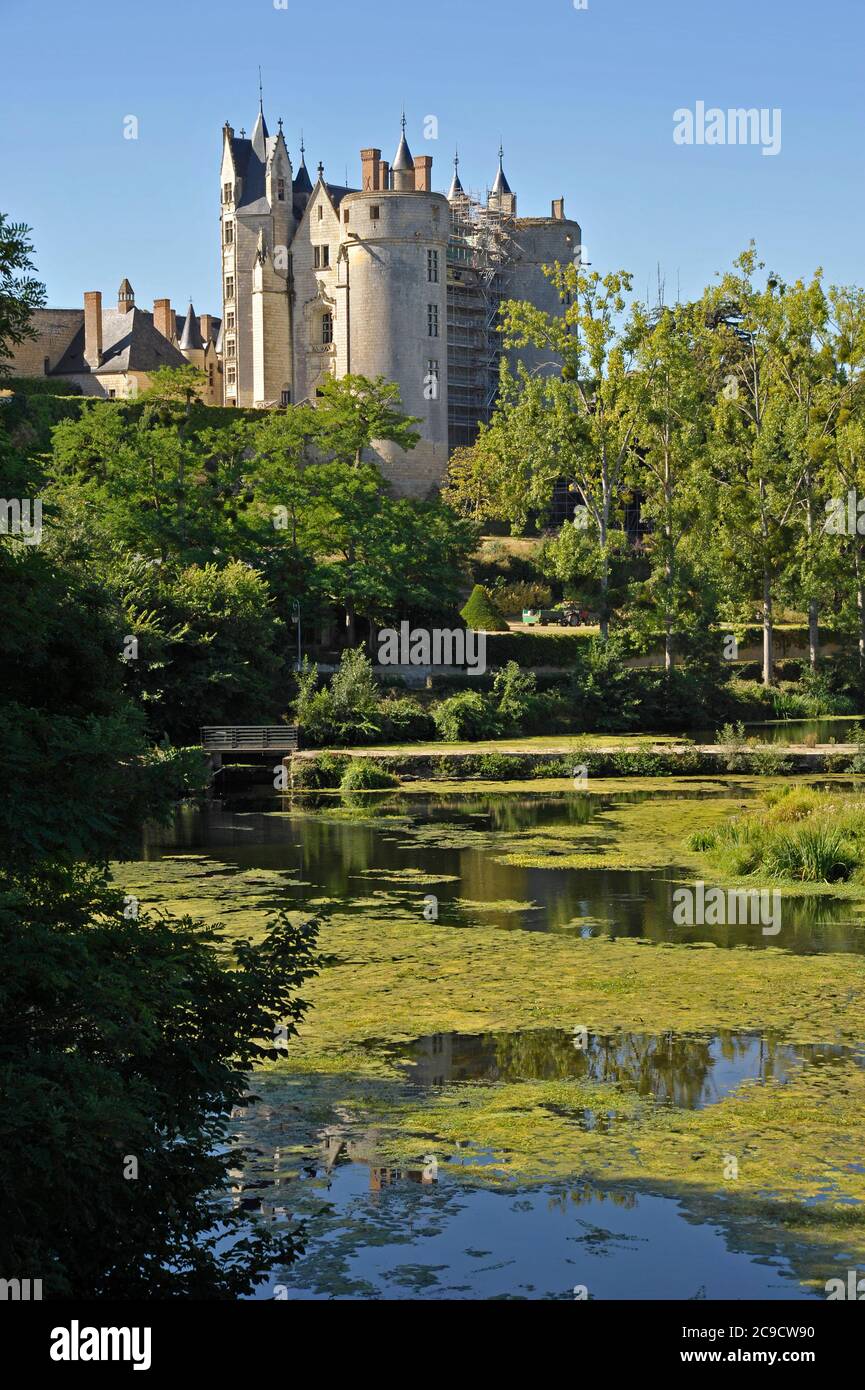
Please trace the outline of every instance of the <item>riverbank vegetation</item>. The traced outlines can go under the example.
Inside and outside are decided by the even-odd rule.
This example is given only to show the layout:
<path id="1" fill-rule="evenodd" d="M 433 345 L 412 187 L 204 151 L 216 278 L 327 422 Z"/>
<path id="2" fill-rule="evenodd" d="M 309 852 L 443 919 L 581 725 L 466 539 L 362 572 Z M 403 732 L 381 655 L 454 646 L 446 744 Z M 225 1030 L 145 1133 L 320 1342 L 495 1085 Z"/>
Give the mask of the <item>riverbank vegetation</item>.
<path id="1" fill-rule="evenodd" d="M 849 882 L 865 883 L 865 799 L 860 791 L 824 791 L 811 787 L 782 788 L 765 794 L 762 805 L 709 830 L 697 832 L 689 838 L 689 847 L 706 855 L 708 862 L 729 877 L 788 881 L 817 884 Z"/>

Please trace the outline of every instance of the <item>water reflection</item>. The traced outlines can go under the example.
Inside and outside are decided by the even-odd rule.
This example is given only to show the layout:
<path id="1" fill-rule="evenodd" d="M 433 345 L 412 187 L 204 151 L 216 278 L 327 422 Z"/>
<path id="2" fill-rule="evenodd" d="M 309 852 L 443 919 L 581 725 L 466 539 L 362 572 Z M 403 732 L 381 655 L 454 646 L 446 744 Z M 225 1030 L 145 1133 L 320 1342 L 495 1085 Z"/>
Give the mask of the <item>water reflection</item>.
<path id="1" fill-rule="evenodd" d="M 606 1037 L 557 1029 L 534 1029 L 519 1032 L 478 1034 L 442 1033 L 422 1037 L 410 1044 L 388 1048 L 388 1053 L 403 1060 L 408 1078 L 423 1086 L 441 1086 L 454 1083 L 571 1080 L 612 1084 L 664 1104 L 695 1110 L 716 1103 L 746 1081 L 784 1083 L 804 1065 L 818 1065 L 851 1058 L 865 1066 L 862 1052 L 844 1046 L 785 1044 L 770 1036 L 727 1031 L 699 1037 L 673 1032 L 658 1034 L 620 1032 Z"/>
<path id="2" fill-rule="evenodd" d="M 782 937 L 765 937 L 759 924 L 736 926 L 674 925 L 673 900 L 677 876 L 674 866 L 658 870 L 556 869 L 552 853 L 549 868 L 527 868 L 499 861 L 519 833 L 581 825 L 626 801 L 663 797 L 653 789 L 591 797 L 577 794 L 502 794 L 400 799 L 400 813 L 356 819 L 308 814 L 296 807 L 281 814 L 242 811 L 217 803 L 180 809 L 172 828 L 150 827 L 142 854 L 150 860 L 181 850 L 203 852 L 233 868 L 291 870 L 297 882 L 284 888 L 284 905 L 301 908 L 311 899 L 329 898 L 347 907 L 375 893 L 413 920 L 420 914 L 425 887 L 413 887 L 406 872 L 413 869 L 436 880 L 440 927 L 470 928 L 479 921 L 502 929 L 570 933 L 590 938 L 601 934 L 683 944 L 709 942 L 721 947 L 777 947 L 803 954 L 830 951 L 865 952 L 865 928 L 850 902 L 817 895 L 785 898 Z M 728 794 L 728 787 L 720 781 L 714 795 Z M 714 794 L 702 787 L 700 796 Z"/>

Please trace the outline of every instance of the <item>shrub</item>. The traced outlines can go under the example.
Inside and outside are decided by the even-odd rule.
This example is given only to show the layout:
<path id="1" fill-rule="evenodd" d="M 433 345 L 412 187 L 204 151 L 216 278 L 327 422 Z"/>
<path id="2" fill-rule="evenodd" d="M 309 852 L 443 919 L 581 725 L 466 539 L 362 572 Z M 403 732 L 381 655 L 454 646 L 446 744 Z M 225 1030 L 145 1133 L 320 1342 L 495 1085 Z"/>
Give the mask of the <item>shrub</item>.
<path id="1" fill-rule="evenodd" d="M 432 715 L 414 698 L 408 696 L 387 698 L 378 706 L 377 719 L 380 727 L 382 740 L 400 742 L 424 741 L 435 737 L 436 727 Z"/>
<path id="2" fill-rule="evenodd" d="M 728 772 L 734 773 L 747 771 L 748 767 L 748 761 L 745 750 L 746 740 L 744 724 L 740 721 L 736 723 L 725 723 L 716 735 L 716 745 Z"/>
<path id="3" fill-rule="evenodd" d="M 343 756 L 324 753 L 313 759 L 294 759 L 292 765 L 292 784 L 294 788 L 303 790 L 307 789 L 314 790 L 338 788 L 349 759 Z"/>
<path id="4" fill-rule="evenodd" d="M 552 593 L 549 587 L 539 582 L 516 582 L 496 584 L 492 592 L 497 607 L 505 614 L 518 615 L 525 609 L 536 609 L 549 608 L 552 604 Z"/>
<path id="5" fill-rule="evenodd" d="M 398 778 L 378 764 L 365 758 L 359 758 L 350 761 L 343 774 L 340 784 L 340 791 L 370 791 L 390 789 L 399 785 Z"/>
<path id="6" fill-rule="evenodd" d="M 496 674 L 493 684 L 493 694 L 498 703 L 498 713 L 504 728 L 518 730 L 523 728 L 528 722 L 536 704 L 536 678 L 531 672 L 522 672 L 516 661 L 509 661 L 505 667 Z"/>
<path id="7" fill-rule="evenodd" d="M 767 776 L 778 776 L 785 775 L 790 772 L 792 765 L 791 760 L 785 756 L 783 749 L 779 745 L 768 743 L 750 743 L 746 759 L 748 769 L 756 775 Z"/>
<path id="8" fill-rule="evenodd" d="M 508 624 L 496 606 L 487 590 L 481 585 L 476 584 L 460 615 L 469 627 L 476 631 L 495 632 L 508 632 Z"/>
<path id="9" fill-rule="evenodd" d="M 656 776 L 661 774 L 664 770 L 662 759 L 656 754 L 648 750 L 637 749 L 632 751 L 622 751 L 613 755 L 612 761 L 615 772 L 620 775 L 647 776 Z"/>
<path id="10" fill-rule="evenodd" d="M 432 713 L 439 736 L 444 742 L 452 742 L 481 740 L 494 737 L 499 731 L 497 717 L 490 703 L 480 692 L 464 691 L 449 698 L 434 706 Z"/>
<path id="11" fill-rule="evenodd" d="M 525 756 L 494 752 L 481 755 L 476 760 L 477 770 L 480 776 L 490 780 L 512 780 L 527 777 L 531 771 L 531 760 Z"/>

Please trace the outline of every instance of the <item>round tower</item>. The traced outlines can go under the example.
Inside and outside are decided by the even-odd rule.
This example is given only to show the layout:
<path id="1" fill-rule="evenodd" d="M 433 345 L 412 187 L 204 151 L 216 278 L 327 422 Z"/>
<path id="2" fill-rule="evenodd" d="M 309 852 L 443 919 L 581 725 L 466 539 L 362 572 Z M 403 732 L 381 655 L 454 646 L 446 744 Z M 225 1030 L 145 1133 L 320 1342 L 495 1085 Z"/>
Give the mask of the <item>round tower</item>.
<path id="1" fill-rule="evenodd" d="M 449 204 L 443 195 L 431 192 L 376 189 L 348 194 L 342 201 L 339 290 L 345 333 L 345 347 L 339 370 L 372 377 L 380 375 L 400 386 L 403 413 L 419 418 L 422 437 L 414 450 L 406 453 L 385 440 L 373 446 L 385 474 L 406 494 L 422 497 L 442 481 L 448 458 L 447 357 L 447 249 L 450 217 Z"/>

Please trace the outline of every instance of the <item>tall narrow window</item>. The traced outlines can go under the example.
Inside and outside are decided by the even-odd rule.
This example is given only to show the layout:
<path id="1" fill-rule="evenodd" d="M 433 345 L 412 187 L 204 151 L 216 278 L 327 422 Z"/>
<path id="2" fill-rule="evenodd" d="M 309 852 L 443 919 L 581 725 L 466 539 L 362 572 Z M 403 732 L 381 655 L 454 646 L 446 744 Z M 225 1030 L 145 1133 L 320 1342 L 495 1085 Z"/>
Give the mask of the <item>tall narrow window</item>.
<path id="1" fill-rule="evenodd" d="M 333 340 L 333 319 L 331 313 L 327 312 L 322 317 L 322 344 L 327 346 L 332 344 Z"/>
<path id="2" fill-rule="evenodd" d="M 234 358 L 236 354 L 235 338 L 228 338 L 226 341 L 226 347 L 225 354 L 227 358 Z"/>
<path id="3" fill-rule="evenodd" d="M 428 304 L 428 337 L 439 337 L 439 310 L 437 304 Z"/>
<path id="4" fill-rule="evenodd" d="M 232 201 L 233 186 L 230 182 L 223 184 L 223 202 L 227 204 Z"/>
<path id="5" fill-rule="evenodd" d="M 314 269 L 324 269 L 329 268 L 330 263 L 329 258 L 329 245 L 318 245 L 314 247 Z"/>
<path id="6" fill-rule="evenodd" d="M 225 224 L 225 245 L 232 245 L 234 240 L 234 226 L 232 221 L 227 221 Z"/>
<path id="7" fill-rule="evenodd" d="M 380 205 L 370 205 L 370 219 L 374 221 L 380 220 Z"/>
<path id="8" fill-rule="evenodd" d="M 291 393 L 290 388 L 282 388 L 280 399 L 281 406 L 286 407 L 290 405 L 291 401 Z"/>
<path id="9" fill-rule="evenodd" d="M 439 255 L 438 251 L 434 249 L 427 250 L 427 261 L 428 281 L 432 283 L 438 283 L 439 277 Z"/>
<path id="10" fill-rule="evenodd" d="M 225 284 L 225 295 L 226 301 L 233 301 L 235 293 L 234 286 L 234 276 L 227 276 Z"/>
<path id="11" fill-rule="evenodd" d="M 236 368 L 233 366 L 228 366 L 226 373 L 226 386 L 228 393 L 232 395 L 236 393 Z"/>
<path id="12" fill-rule="evenodd" d="M 231 331 L 235 329 L 235 312 L 232 310 L 226 312 L 226 330 Z"/>

